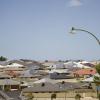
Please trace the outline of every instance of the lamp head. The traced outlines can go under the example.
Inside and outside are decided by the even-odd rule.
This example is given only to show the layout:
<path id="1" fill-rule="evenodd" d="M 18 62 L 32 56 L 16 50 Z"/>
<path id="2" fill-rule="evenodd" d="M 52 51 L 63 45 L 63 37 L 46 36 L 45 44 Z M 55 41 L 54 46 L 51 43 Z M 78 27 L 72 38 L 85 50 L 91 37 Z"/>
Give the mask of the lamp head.
<path id="1" fill-rule="evenodd" d="M 75 29 L 76 28 L 72 27 L 70 32 L 71 34 L 75 34 Z"/>
<path id="2" fill-rule="evenodd" d="M 75 29 L 76 28 L 72 27 L 71 31 L 74 31 Z"/>

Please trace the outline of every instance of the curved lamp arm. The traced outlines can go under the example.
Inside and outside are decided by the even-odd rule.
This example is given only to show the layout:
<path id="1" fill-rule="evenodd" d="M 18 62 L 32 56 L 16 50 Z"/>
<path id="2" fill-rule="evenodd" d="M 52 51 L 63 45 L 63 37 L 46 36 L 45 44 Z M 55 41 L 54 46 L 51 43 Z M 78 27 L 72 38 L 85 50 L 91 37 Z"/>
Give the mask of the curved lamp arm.
<path id="1" fill-rule="evenodd" d="M 73 27 L 72 26 L 71 32 L 72 34 L 74 30 L 79 31 L 83 31 L 88 33 L 94 37 L 97 41 L 100 46 L 100 40 L 92 33 L 86 30 L 81 29 L 77 29 Z"/>

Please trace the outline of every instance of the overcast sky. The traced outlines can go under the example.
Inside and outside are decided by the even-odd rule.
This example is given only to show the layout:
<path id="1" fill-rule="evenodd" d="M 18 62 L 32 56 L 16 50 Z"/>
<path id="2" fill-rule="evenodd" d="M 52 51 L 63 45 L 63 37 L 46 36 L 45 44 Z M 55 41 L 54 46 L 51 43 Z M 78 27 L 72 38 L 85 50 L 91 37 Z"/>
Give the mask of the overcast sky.
<path id="1" fill-rule="evenodd" d="M 0 0 L 0 55 L 8 57 L 10 59 L 29 58 L 27 59 L 43 60 L 48 59 L 52 60 L 56 60 L 63 59 L 63 60 L 68 59 L 76 59 L 93 60 L 100 59 L 100 47 L 97 42 L 93 37 L 86 33 L 82 32 L 77 32 L 77 34 L 73 35 L 69 34 L 69 32 L 72 26 L 79 28 L 85 29 L 91 32 L 93 32 L 100 40 L 100 0 Z"/>

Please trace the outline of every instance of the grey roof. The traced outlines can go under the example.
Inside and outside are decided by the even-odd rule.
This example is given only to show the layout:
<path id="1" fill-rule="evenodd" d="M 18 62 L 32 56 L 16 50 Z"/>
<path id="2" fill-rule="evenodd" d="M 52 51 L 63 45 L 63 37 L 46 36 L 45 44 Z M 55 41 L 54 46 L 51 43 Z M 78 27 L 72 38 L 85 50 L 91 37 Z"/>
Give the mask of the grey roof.
<path id="1" fill-rule="evenodd" d="M 3 66 L 8 64 L 7 61 L 0 61 L 0 65 L 4 65 Z"/>
<path id="2" fill-rule="evenodd" d="M 0 78 L 11 78 L 11 76 L 5 73 L 0 73 Z"/>
<path id="3" fill-rule="evenodd" d="M 8 96 L 9 96 L 10 99 L 5 99 L 8 100 L 22 100 L 20 97 L 21 90 L 20 92 L 20 90 L 16 90 L 14 91 L 4 91 L 4 93 Z M 12 96 L 12 94 L 13 94 L 13 95 Z"/>
<path id="4" fill-rule="evenodd" d="M 34 82 L 35 84 L 42 83 L 50 83 L 54 84 L 57 83 L 56 80 L 53 80 L 47 77 L 48 78 L 43 78 Z"/>
<path id="5" fill-rule="evenodd" d="M 7 61 L 3 64 L 6 65 L 8 65 L 13 63 L 17 63 L 23 65 L 25 65 L 25 63 L 19 60 L 9 60 L 11 61 Z"/>
<path id="6" fill-rule="evenodd" d="M 60 82 L 56 84 L 59 85 L 60 88 L 63 88 L 67 90 L 70 89 L 81 89 L 83 84 L 84 83 L 76 83 L 66 82 L 62 81 L 64 82 Z"/>
<path id="7" fill-rule="evenodd" d="M 35 75 L 46 75 L 47 73 L 42 71 L 36 70 L 35 70 L 31 68 L 31 69 L 23 71 L 20 76 L 21 77 L 33 77 Z"/>
<path id="8" fill-rule="evenodd" d="M 40 83 L 35 85 L 33 86 L 35 87 L 32 87 L 26 88 L 21 91 L 26 92 L 51 92 L 56 91 L 54 92 L 60 91 L 60 89 L 58 85 L 54 85 L 50 83 L 44 83 L 46 85 L 42 86 L 43 83 Z"/>
<path id="9" fill-rule="evenodd" d="M 58 62 L 54 64 L 53 67 L 57 69 L 61 69 L 65 68 L 64 63 L 62 62 Z"/>
<path id="10" fill-rule="evenodd" d="M 17 63 L 22 65 L 26 67 L 27 65 L 27 68 L 42 69 L 45 68 L 44 65 L 43 65 L 37 61 L 31 60 L 26 60 L 28 59 L 24 60 L 26 59 L 21 59 L 19 60 L 14 60 L 4 61 L 0 61 L 0 65 L 4 65 L 5 66 L 13 63 Z"/>
<path id="11" fill-rule="evenodd" d="M 21 91 L 26 92 L 60 92 L 74 89 L 82 89 L 82 83 L 81 85 L 73 83 L 63 83 L 65 84 L 61 83 L 54 84 L 48 83 L 44 83 L 46 85 L 42 86 L 43 83 L 37 83 L 39 84 L 36 84 L 32 87 L 26 88 Z"/>
<path id="12" fill-rule="evenodd" d="M 13 79 L 4 79 L 0 80 L 0 85 L 19 85 L 20 83 L 20 82 L 12 80 Z"/>
<path id="13" fill-rule="evenodd" d="M 40 63 L 36 61 L 32 61 L 28 63 L 26 62 L 25 61 L 25 66 L 29 67 L 28 68 L 41 69 L 45 68 L 44 65 L 43 65 Z"/>
<path id="14" fill-rule="evenodd" d="M 68 62 L 65 64 L 66 69 L 67 68 L 71 68 L 72 66 L 72 69 L 74 65 L 75 66 L 77 65 L 72 61 Z"/>
<path id="15" fill-rule="evenodd" d="M 33 76 L 30 72 L 30 70 L 25 70 L 27 71 L 23 71 L 19 77 L 32 77 Z"/>

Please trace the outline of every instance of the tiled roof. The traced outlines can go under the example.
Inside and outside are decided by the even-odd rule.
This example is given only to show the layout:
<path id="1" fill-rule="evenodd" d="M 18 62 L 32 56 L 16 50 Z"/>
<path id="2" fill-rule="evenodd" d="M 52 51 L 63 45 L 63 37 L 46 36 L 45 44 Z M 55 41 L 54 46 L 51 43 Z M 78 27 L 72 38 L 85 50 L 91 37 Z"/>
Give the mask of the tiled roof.
<path id="1" fill-rule="evenodd" d="M 96 70 L 92 68 L 89 68 L 85 69 L 81 69 L 75 72 L 74 73 L 74 74 L 85 75 L 91 75 L 89 74 L 94 75 L 96 72 Z"/>

